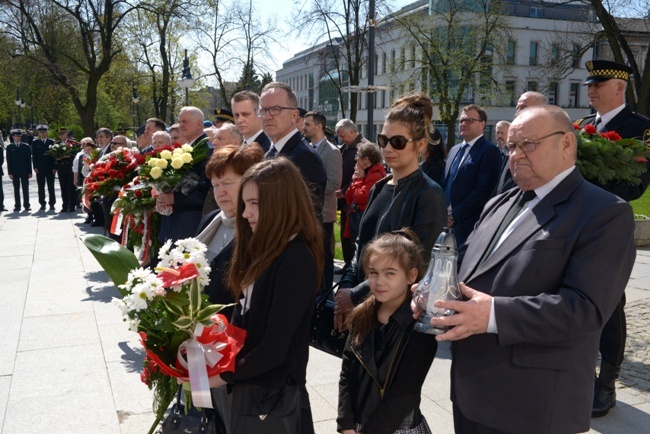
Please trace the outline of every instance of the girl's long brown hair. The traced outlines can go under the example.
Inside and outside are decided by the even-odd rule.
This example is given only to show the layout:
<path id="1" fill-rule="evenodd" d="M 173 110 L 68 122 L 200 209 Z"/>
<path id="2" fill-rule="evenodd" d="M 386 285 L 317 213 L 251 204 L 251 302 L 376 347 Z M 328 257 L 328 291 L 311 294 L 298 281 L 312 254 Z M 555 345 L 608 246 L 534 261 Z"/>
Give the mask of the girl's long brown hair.
<path id="1" fill-rule="evenodd" d="M 239 189 L 236 222 L 236 234 L 233 254 L 228 275 L 229 285 L 237 300 L 240 296 L 243 288 L 255 281 L 283 251 L 293 235 L 300 237 L 307 245 L 315 261 L 317 285 L 314 290 L 319 288 L 324 262 L 324 253 L 321 224 L 316 216 L 310 193 L 298 169 L 286 158 L 281 157 L 261 162 L 251 167 L 242 178 Z M 258 219 L 255 232 L 252 232 L 247 220 L 242 216 L 245 206 L 242 196 L 243 188 L 248 183 L 255 183 L 258 188 Z"/>
<path id="2" fill-rule="evenodd" d="M 382 234 L 369 243 L 363 252 L 362 261 L 364 272 L 368 275 L 370 258 L 374 255 L 389 256 L 407 273 L 414 268 L 418 270 L 417 281 L 421 278 L 424 270 L 423 252 L 416 234 L 406 227 L 400 230 Z M 377 318 L 377 314 L 380 304 L 372 292 L 367 299 L 353 310 L 347 319 L 347 324 L 350 328 L 351 340 L 358 347 L 362 342 L 372 331 Z M 405 293 L 404 301 L 412 295 L 408 289 Z"/>

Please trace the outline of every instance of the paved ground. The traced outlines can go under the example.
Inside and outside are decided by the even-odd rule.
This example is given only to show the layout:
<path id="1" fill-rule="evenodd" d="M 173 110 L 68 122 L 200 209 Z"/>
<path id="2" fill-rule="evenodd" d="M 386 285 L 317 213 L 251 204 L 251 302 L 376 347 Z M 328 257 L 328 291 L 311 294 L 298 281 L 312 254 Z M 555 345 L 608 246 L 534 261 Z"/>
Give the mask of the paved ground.
<path id="1" fill-rule="evenodd" d="M 57 433 L 144 434 L 153 420 L 150 391 L 140 382 L 139 373 L 144 353 L 135 334 L 128 331 L 117 309 L 109 302 L 117 293 L 98 264 L 77 238 L 81 234 L 100 231 L 83 224 L 83 216 L 42 212 L 0 214 L 0 405 L 0 432 L 6 434 Z M 646 434 L 650 425 L 650 291 L 650 250 L 639 249 L 636 264 L 627 290 L 629 333 L 627 357 L 620 380 L 618 405 L 607 417 L 594 420 L 591 433 L 626 434 Z M 337 382 L 340 360 L 316 350 L 311 350 L 308 374 L 308 382 L 317 433 L 335 433 Z M 424 387 L 422 408 L 434 432 L 444 434 L 453 432 L 449 391 L 449 346 L 441 346 Z M 13 196 L 8 177 L 4 175 L 5 207 L 13 210 Z M 32 209 L 38 209 L 35 181 L 32 179 Z"/>

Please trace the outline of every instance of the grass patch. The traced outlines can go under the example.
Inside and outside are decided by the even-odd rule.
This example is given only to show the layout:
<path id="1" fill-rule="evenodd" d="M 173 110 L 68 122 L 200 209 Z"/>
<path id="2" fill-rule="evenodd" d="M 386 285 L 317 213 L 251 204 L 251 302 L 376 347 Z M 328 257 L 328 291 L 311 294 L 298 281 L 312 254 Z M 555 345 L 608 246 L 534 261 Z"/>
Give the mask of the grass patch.
<path id="1" fill-rule="evenodd" d="M 334 230 L 333 228 L 335 240 L 335 259 L 339 260 L 343 260 L 343 256 L 341 243 L 340 238 L 340 224 L 337 220 L 334 224 Z"/>
<path id="2" fill-rule="evenodd" d="M 629 202 L 633 208 L 635 214 L 640 214 L 650 216 L 650 187 L 643 195 L 643 196 L 636 200 Z"/>

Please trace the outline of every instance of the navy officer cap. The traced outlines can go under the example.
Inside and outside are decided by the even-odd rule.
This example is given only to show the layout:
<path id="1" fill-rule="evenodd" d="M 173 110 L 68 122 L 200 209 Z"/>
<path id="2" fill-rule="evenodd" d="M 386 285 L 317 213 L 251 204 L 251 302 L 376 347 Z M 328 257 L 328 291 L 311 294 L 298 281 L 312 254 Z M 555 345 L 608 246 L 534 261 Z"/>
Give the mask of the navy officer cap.
<path id="1" fill-rule="evenodd" d="M 586 78 L 584 83 L 585 85 L 602 82 L 612 79 L 619 79 L 628 81 L 633 71 L 629 66 L 612 61 L 606 60 L 596 60 L 588 60 L 585 65 L 590 75 Z"/>

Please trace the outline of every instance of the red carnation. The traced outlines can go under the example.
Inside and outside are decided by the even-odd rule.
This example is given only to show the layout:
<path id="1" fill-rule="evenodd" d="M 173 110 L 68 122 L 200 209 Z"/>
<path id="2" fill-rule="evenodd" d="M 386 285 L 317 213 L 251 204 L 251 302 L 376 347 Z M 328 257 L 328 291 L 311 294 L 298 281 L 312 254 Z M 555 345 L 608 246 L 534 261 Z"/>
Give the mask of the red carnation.
<path id="1" fill-rule="evenodd" d="M 581 130 L 581 126 L 578 124 L 573 124 L 575 130 Z"/>
<path id="2" fill-rule="evenodd" d="M 141 190 L 136 190 L 135 189 L 134 194 L 137 198 L 142 198 L 143 194 Z"/>
<path id="3" fill-rule="evenodd" d="M 640 163 L 647 163 L 647 158 L 642 156 L 637 156 L 634 158 L 635 162 Z"/>
<path id="4" fill-rule="evenodd" d="M 596 127 L 592 125 L 585 125 L 584 129 L 586 133 L 592 135 L 597 133 Z"/>
<path id="5" fill-rule="evenodd" d="M 614 131 L 601 133 L 599 134 L 604 138 L 614 141 L 622 140 L 622 138 L 617 132 Z"/>

